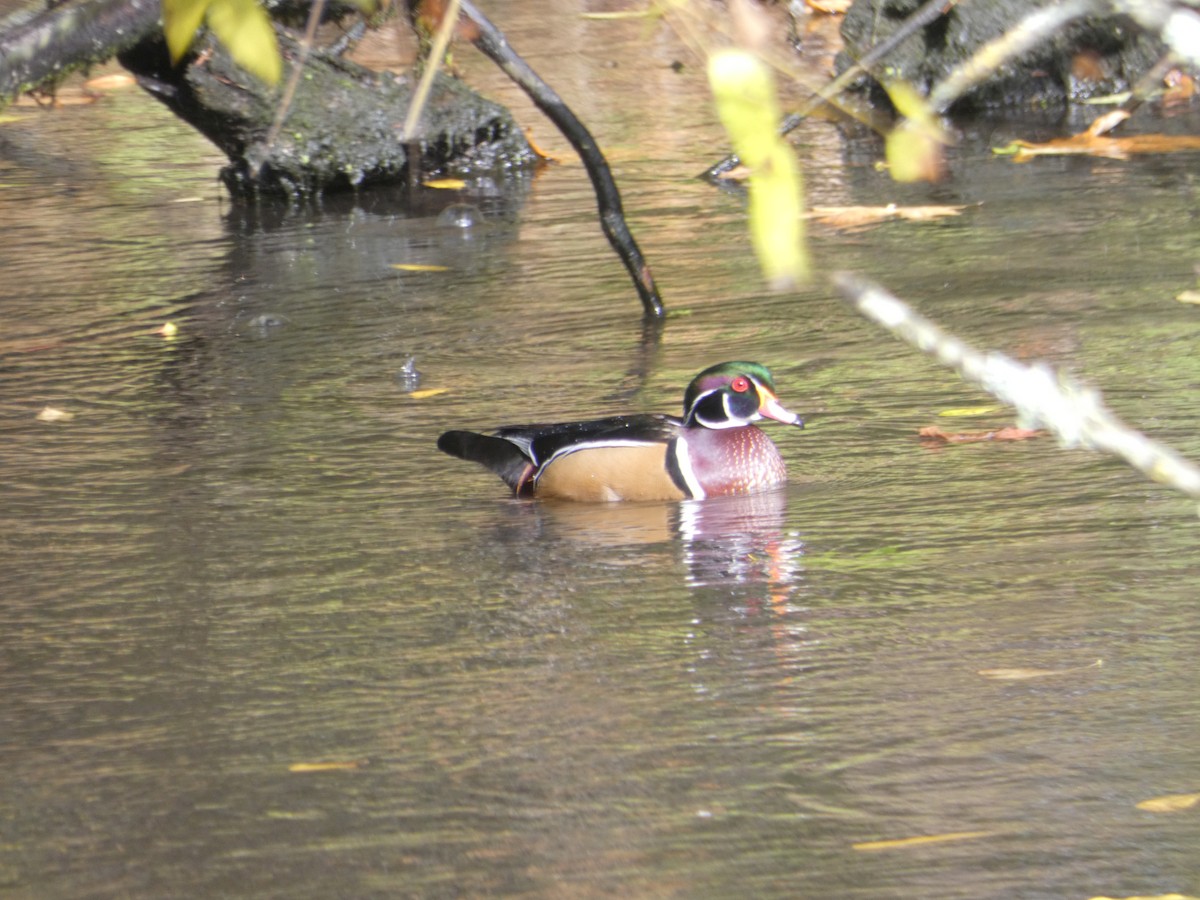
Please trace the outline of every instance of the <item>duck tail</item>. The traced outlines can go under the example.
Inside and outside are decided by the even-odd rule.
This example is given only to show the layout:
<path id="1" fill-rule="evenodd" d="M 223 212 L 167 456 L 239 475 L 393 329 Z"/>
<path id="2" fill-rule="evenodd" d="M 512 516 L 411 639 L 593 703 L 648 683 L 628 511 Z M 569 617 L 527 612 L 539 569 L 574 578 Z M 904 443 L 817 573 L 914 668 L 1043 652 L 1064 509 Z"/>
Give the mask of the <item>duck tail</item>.
<path id="1" fill-rule="evenodd" d="M 458 458 L 478 463 L 498 475 L 513 491 L 515 495 L 521 496 L 529 492 L 534 467 L 529 457 L 515 444 L 503 438 L 464 431 L 449 431 L 438 437 L 437 449 Z"/>

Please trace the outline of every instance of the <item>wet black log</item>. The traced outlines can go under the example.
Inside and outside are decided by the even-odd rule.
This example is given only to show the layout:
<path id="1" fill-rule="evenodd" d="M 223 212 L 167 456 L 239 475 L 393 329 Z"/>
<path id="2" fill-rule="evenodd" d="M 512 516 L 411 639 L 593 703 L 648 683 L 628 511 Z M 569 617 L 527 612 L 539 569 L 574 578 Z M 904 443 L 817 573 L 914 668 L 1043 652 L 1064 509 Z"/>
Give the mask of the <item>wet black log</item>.
<path id="1" fill-rule="evenodd" d="M 118 55 L 120 60 L 161 101 L 214 142 L 231 159 L 221 178 L 236 195 L 271 194 L 305 197 L 331 191 L 400 182 L 431 172 L 465 175 L 532 164 L 536 156 L 506 109 L 480 97 L 459 81 L 439 75 L 422 119 L 422 138 L 412 143 L 402 142 L 400 128 L 415 86 L 407 75 L 377 73 L 341 58 L 318 51 L 310 53 L 283 126 L 273 143 L 266 140 L 279 105 L 279 95 L 242 71 L 216 41 L 206 35 L 178 66 L 171 65 L 164 42 L 157 35 Z M 296 42 L 281 34 L 281 47 L 289 64 L 299 51 Z"/>
<path id="2" fill-rule="evenodd" d="M 16 12 L 0 21 L 0 105 L 21 93 L 51 85 L 71 72 L 104 62 L 118 52 L 131 46 L 159 27 L 161 5 L 159 0 L 94 0 L 84 3 L 51 5 Z"/>

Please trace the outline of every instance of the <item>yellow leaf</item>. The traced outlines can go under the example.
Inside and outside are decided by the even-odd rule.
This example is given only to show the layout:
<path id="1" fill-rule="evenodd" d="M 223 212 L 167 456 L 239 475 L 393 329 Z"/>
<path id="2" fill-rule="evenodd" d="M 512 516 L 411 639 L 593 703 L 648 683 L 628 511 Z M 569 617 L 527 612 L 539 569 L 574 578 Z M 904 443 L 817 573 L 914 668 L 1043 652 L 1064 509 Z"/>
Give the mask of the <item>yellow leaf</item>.
<path id="1" fill-rule="evenodd" d="M 903 183 L 922 181 L 934 182 L 940 180 L 944 173 L 944 161 L 943 146 L 929 130 L 908 120 L 904 120 L 901 124 L 891 131 L 886 138 L 885 153 L 892 180 Z"/>
<path id="2" fill-rule="evenodd" d="M 861 842 L 853 844 L 852 849 L 860 851 L 872 851 L 896 849 L 939 843 L 974 839 L 990 836 L 995 832 L 985 831 L 966 831 L 888 840 Z"/>
<path id="3" fill-rule="evenodd" d="M 1175 812 L 1191 808 L 1200 803 L 1200 793 L 1166 795 L 1149 799 L 1136 804 L 1136 808 L 1144 811 L 1157 812 Z"/>
<path id="4" fill-rule="evenodd" d="M 56 422 L 69 421 L 74 418 L 75 414 L 55 407 L 47 406 L 37 413 L 36 420 L 44 422 Z"/>
<path id="5" fill-rule="evenodd" d="M 108 74 L 87 80 L 84 85 L 86 89 L 95 91 L 118 90 L 133 87 L 136 83 L 131 75 L 119 73 Z"/>
<path id="6" fill-rule="evenodd" d="M 804 240 L 801 175 L 792 147 L 777 134 L 780 114 L 772 76 L 765 64 L 749 52 L 729 49 L 716 52 L 709 58 L 708 75 L 719 116 L 741 161 L 751 170 L 748 188 L 751 237 L 764 275 L 770 285 L 777 289 L 786 288 L 808 277 L 809 265 Z"/>
<path id="7" fill-rule="evenodd" d="M 942 411 L 937 414 L 942 417 L 968 417 L 991 414 L 999 410 L 1001 407 L 991 406 L 979 406 L 981 407 L 957 408 L 951 408 Z"/>
<path id="8" fill-rule="evenodd" d="M 440 265 L 428 264 L 400 263 L 391 265 L 392 268 L 404 271 L 419 272 L 440 272 L 449 271 L 448 267 Z"/>
<path id="9" fill-rule="evenodd" d="M 212 0 L 207 9 L 206 21 L 215 36 L 223 43 L 239 66 L 269 85 L 277 85 L 282 75 L 282 61 L 275 33 L 266 10 L 255 0 Z"/>
<path id="10" fill-rule="evenodd" d="M 1013 668 L 994 668 L 984 669 L 977 672 L 981 676 L 997 680 L 1023 680 L 1069 674 L 1092 668 L 1100 668 L 1103 664 L 1102 659 L 1087 665 L 1063 669 Z"/>
<path id="11" fill-rule="evenodd" d="M 423 182 L 424 187 L 436 189 L 461 189 L 466 187 L 466 183 L 463 179 L 447 178 L 435 179 Z"/>
<path id="12" fill-rule="evenodd" d="M 420 400 L 439 395 L 448 392 L 449 388 L 430 388 L 428 389 L 423 389 L 410 392 L 409 396 L 414 399 Z"/>
<path id="13" fill-rule="evenodd" d="M 288 772 L 301 773 L 347 770 L 355 770 L 360 768 L 364 765 L 363 761 L 329 761 L 331 762 L 299 763 L 290 764 L 288 768 Z"/>
<path id="14" fill-rule="evenodd" d="M 208 8 L 209 0 L 162 0 L 162 15 L 164 26 L 164 34 L 173 64 L 177 63 L 192 45 L 197 31 L 203 21 Z"/>
<path id="15" fill-rule="evenodd" d="M 905 119 L 887 135 L 885 147 L 887 161 L 892 178 L 901 183 L 940 180 L 944 173 L 944 146 L 952 141 L 939 123 L 939 119 L 923 96 L 907 82 L 897 81 L 885 86 L 893 104 Z"/>
<path id="16" fill-rule="evenodd" d="M 1186 290 L 1177 295 L 1176 299 L 1180 302 L 1191 304 L 1200 304 L 1200 290 L 1196 290 Z"/>

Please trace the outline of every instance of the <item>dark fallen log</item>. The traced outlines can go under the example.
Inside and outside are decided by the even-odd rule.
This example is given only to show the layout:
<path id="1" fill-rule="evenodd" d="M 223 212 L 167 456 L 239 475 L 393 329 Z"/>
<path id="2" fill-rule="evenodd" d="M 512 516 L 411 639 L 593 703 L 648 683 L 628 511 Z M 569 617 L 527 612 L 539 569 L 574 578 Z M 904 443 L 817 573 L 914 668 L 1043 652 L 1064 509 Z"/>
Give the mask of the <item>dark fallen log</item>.
<path id="1" fill-rule="evenodd" d="M 374 72 L 347 60 L 318 50 L 311 51 L 282 127 L 272 143 L 266 142 L 279 104 L 278 94 L 244 73 L 209 34 L 200 39 L 179 66 L 171 64 L 164 41 L 156 35 L 117 55 L 121 63 L 138 77 L 140 84 L 219 147 L 230 160 L 221 177 L 234 195 L 280 194 L 298 198 L 338 190 L 405 181 L 430 172 L 469 174 L 532 164 L 536 158 L 510 113 L 451 78 L 440 76 L 435 82 L 423 120 L 421 140 L 405 143 L 399 129 L 414 88 L 408 76 Z M 296 42 L 280 33 L 281 49 L 289 62 L 300 52 Z"/>
<path id="2" fill-rule="evenodd" d="M 413 184 L 429 173 L 464 175 L 509 171 L 537 163 L 535 155 L 507 110 L 479 96 L 461 82 L 441 74 L 436 78 L 416 136 L 404 136 L 401 126 L 416 85 L 408 76 L 372 72 L 329 50 L 311 49 L 307 52 L 277 23 L 276 30 L 286 65 L 301 59 L 304 72 L 287 100 L 243 71 L 211 34 L 204 33 L 178 64 L 171 62 L 159 21 L 159 0 L 69 0 L 52 8 L 24 12 L 0 22 L 0 89 L 11 95 L 56 82 L 63 74 L 116 56 L 150 93 L 216 144 L 231 161 L 220 174 L 234 196 L 277 195 L 296 199 L 384 184 Z M 474 43 L 520 85 L 578 150 L 596 192 L 602 228 L 629 273 L 650 320 L 665 315 L 650 269 L 626 224 L 619 193 L 595 140 L 558 96 L 508 46 L 504 36 L 469 2 L 463 4 L 480 31 Z M 309 7 L 295 0 L 266 0 L 274 15 L 295 24 Z M 343 4 L 327 15 L 341 16 L 350 9 Z M 283 106 L 282 127 L 275 121 Z"/>
<path id="3" fill-rule="evenodd" d="M 19 94 L 51 85 L 72 72 L 105 62 L 118 52 L 132 46 L 152 32 L 160 28 L 160 0 L 93 0 L 85 3 L 70 5 L 60 4 L 18 11 L 0 21 L 0 106 Z"/>

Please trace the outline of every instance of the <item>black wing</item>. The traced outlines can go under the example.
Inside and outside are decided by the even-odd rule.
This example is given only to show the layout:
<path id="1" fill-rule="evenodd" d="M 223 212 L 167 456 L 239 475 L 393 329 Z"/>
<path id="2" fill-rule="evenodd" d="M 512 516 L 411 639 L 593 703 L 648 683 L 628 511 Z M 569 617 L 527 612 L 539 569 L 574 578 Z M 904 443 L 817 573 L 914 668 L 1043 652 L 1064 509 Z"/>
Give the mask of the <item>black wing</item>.
<path id="1" fill-rule="evenodd" d="M 676 435 L 683 422 L 679 419 L 663 415 L 631 415 L 604 418 L 582 422 L 536 424 L 502 427 L 493 435 L 516 446 L 536 466 L 540 466 L 556 454 L 573 446 L 600 445 L 619 443 L 655 443 L 668 441 Z"/>

